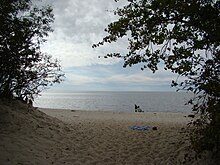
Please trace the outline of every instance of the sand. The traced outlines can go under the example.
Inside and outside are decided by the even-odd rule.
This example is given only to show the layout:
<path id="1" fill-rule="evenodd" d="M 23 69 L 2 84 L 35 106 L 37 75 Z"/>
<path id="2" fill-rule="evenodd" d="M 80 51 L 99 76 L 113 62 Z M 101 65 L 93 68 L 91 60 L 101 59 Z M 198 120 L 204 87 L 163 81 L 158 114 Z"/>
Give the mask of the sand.
<path id="1" fill-rule="evenodd" d="M 187 124 L 191 119 L 186 116 L 189 114 L 181 113 L 166 113 L 158 112 L 154 113 L 150 112 L 142 113 L 86 111 L 63 110 L 45 109 L 35 109 L 16 101 L 14 102 L 5 102 L 0 101 L 0 165 L 12 165 L 16 164 L 23 165 L 43 165 L 51 164 L 60 165 L 64 164 L 71 165 L 101 165 L 105 164 L 112 165 L 160 165 L 184 164 L 184 155 L 189 152 L 189 142 L 184 129 Z M 149 130 L 133 130 L 128 127 L 133 125 L 140 126 L 149 126 Z M 196 164 L 196 161 L 192 161 L 185 164 Z M 152 130 L 153 126 L 158 130 Z"/>

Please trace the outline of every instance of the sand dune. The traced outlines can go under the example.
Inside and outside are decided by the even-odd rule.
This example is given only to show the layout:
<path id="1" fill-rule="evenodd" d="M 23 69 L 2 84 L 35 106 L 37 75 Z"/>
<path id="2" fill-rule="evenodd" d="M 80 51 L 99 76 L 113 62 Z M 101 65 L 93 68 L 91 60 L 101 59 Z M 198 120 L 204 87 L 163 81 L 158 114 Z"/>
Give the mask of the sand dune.
<path id="1" fill-rule="evenodd" d="M 188 149 L 189 143 L 183 127 L 189 122 L 190 118 L 184 117 L 188 114 L 178 113 L 129 113 L 123 112 L 73 111 L 69 110 L 35 109 L 22 104 L 16 101 L 15 102 L 7 103 L 0 101 L 0 161 L 2 165 L 22 164 L 23 165 L 48 164 L 63 165 L 61 164 L 76 165 L 94 165 L 112 164 L 117 165 L 145 165 L 184 164 L 184 155 L 190 151 Z M 148 126 L 151 128 L 143 131 L 137 130 L 132 130 L 128 127 L 133 125 L 142 126 Z M 191 161 L 186 164 L 196 164 L 196 161 Z M 151 129 L 156 126 L 157 130 Z"/>

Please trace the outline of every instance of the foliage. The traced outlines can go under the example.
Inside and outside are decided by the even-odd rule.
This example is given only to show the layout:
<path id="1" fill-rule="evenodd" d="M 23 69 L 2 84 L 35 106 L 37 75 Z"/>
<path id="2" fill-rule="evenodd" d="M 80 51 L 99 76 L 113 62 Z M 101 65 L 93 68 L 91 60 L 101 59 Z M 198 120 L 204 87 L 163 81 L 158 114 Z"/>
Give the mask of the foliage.
<path id="1" fill-rule="evenodd" d="M 115 42 L 120 38 L 128 38 L 128 52 L 125 54 L 116 53 L 107 54 L 106 57 L 115 57 L 124 59 L 124 67 L 140 63 L 143 65 L 142 69 L 149 68 L 154 72 L 158 70 L 158 64 L 164 64 L 164 69 L 175 73 L 186 78 L 183 82 L 177 80 L 172 82 L 172 86 L 189 91 L 194 92 L 195 98 L 189 101 L 193 106 L 193 110 L 200 114 L 200 118 L 193 123 L 195 129 L 192 137 L 192 143 L 196 151 L 200 152 L 204 150 L 215 150 L 219 151 L 220 131 L 220 109 L 219 105 L 220 97 L 220 12 L 220 2 L 215 0 L 128 0 L 128 4 L 121 8 L 117 8 L 114 12 L 119 18 L 117 21 L 110 23 L 105 30 L 108 34 L 101 42 L 92 46 L 97 47 L 107 43 Z"/>
<path id="2" fill-rule="evenodd" d="M 0 97 L 14 97 L 14 96 L 23 100 L 27 100 L 28 99 L 33 100 L 35 95 L 37 95 L 44 89 L 49 85 L 61 82 L 63 75 L 61 71 L 61 68 L 57 60 L 53 60 L 50 56 L 41 52 L 40 48 L 41 44 L 45 42 L 45 37 L 47 37 L 49 33 L 53 31 L 50 24 L 54 21 L 54 17 L 52 12 L 52 8 L 48 6 L 38 7 L 34 6 L 30 0 L 0 0 L 0 20 L 1 24 L 0 29 Z"/>

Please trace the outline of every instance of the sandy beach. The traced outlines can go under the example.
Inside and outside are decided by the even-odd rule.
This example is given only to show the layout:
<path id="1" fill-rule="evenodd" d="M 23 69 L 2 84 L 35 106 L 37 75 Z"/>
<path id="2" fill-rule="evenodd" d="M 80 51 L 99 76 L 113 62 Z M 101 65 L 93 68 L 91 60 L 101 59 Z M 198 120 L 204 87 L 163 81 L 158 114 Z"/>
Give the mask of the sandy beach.
<path id="1" fill-rule="evenodd" d="M 120 165 L 148 165 L 183 164 L 185 154 L 189 152 L 188 148 L 189 144 L 184 128 L 191 119 L 184 113 L 165 113 L 160 112 L 150 113 L 140 113 L 88 111 L 61 110 L 49 109 L 34 109 L 20 103 L 1 103 L 0 113 L 0 161 L 2 165 L 9 165 L 18 164 L 23 165 L 48 164 L 63 165 L 61 164 L 76 165 L 101 165 L 105 164 Z M 130 126 L 147 126 L 147 130 L 133 130 Z M 188 164 L 196 164 L 196 162 L 192 162 Z"/>

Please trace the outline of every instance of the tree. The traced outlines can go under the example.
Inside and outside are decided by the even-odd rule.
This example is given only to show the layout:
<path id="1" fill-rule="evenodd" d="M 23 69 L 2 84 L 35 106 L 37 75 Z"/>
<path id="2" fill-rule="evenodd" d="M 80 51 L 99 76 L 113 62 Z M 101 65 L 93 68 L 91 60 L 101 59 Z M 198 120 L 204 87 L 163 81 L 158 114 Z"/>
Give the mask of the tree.
<path id="1" fill-rule="evenodd" d="M 147 67 L 154 72 L 158 70 L 158 64 L 164 64 L 164 69 L 175 73 L 186 78 L 182 82 L 178 80 L 172 81 L 172 85 L 181 89 L 194 92 L 195 98 L 188 102 L 194 105 L 192 110 L 200 114 L 200 118 L 194 122 L 194 129 L 191 137 L 192 147 L 199 153 L 205 150 L 209 150 L 219 154 L 220 144 L 220 55 L 220 2 L 215 0 L 128 0 L 128 4 L 122 8 L 118 8 L 113 12 L 119 17 L 117 21 L 110 23 L 105 30 L 108 34 L 100 43 L 92 45 L 95 47 L 108 43 L 116 42 L 120 38 L 128 38 L 128 54 L 122 54 L 115 52 L 106 55 L 106 57 L 115 57 L 124 59 L 124 67 L 140 63 L 143 64 L 142 70 Z"/>
<path id="2" fill-rule="evenodd" d="M 41 52 L 40 46 L 46 41 L 45 37 L 47 37 L 49 33 L 53 31 L 51 25 L 54 21 L 54 17 L 52 12 L 52 8 L 48 6 L 38 7 L 34 6 L 30 0 L 0 0 L 0 20 L 1 24 L 0 29 L 0 97 L 5 97 L 9 98 L 14 97 L 18 98 L 22 100 L 33 100 L 35 95 L 37 95 L 44 89 L 48 86 L 53 84 L 61 82 L 63 78 L 63 74 L 60 66 L 57 60 L 53 60 L 51 56 Z"/>

